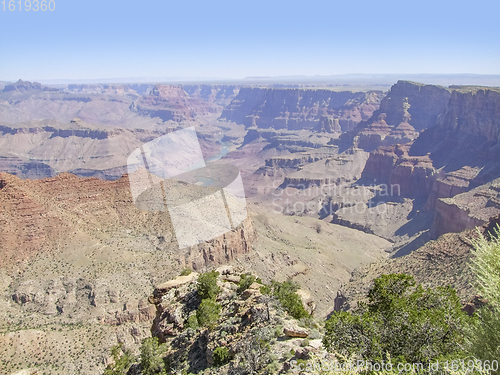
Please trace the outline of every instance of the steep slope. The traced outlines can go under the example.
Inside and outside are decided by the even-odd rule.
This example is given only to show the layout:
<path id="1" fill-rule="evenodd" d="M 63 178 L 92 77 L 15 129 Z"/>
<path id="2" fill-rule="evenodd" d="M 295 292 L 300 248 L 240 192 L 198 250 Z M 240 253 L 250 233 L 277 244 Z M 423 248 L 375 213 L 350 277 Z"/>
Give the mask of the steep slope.
<path id="1" fill-rule="evenodd" d="M 94 178 L 81 179 L 73 175 L 64 173 L 52 178 L 40 180 L 21 180 L 14 176 L 3 173 L 0 177 L 0 198 L 4 208 L 0 213 L 3 224 L 0 236 L 0 244 L 2 248 L 2 264 L 4 269 L 12 269 L 41 252 L 58 252 L 62 248 L 72 245 L 70 238 L 78 233 L 86 236 L 89 241 L 108 242 L 116 242 L 127 231 L 134 232 L 138 238 L 144 237 L 144 243 L 139 247 L 154 248 L 172 253 L 178 252 L 174 231 L 168 215 L 164 213 L 141 211 L 133 204 L 128 175 L 116 181 L 105 181 Z M 199 268 L 220 262 L 217 251 L 227 251 L 225 243 L 232 238 L 228 234 L 221 241 L 215 240 L 205 248 L 201 245 L 195 249 L 189 249 L 187 254 L 179 253 L 178 259 L 182 263 L 194 260 L 190 265 Z M 250 241 L 253 229 L 249 221 L 243 224 L 244 233 L 235 232 L 235 238 L 239 238 L 241 242 Z M 238 254 L 238 247 L 236 242 L 232 246 L 230 258 Z M 248 252 L 250 247 L 242 243 L 241 251 Z M 210 251 L 209 255 L 197 256 Z M 223 262 L 229 261 L 224 255 Z M 182 184 L 183 191 L 188 188 Z"/>
<path id="2" fill-rule="evenodd" d="M 230 85 L 206 85 L 182 85 L 183 88 L 188 95 L 193 98 L 200 98 L 207 102 L 217 104 L 221 106 L 225 107 L 230 104 L 232 100 L 236 97 L 240 89 L 238 86 Z"/>
<path id="3" fill-rule="evenodd" d="M 441 234 L 451 232 L 458 232 L 478 226 L 482 226 L 488 223 L 494 218 L 500 216 L 500 178 L 488 183 L 480 186 L 464 193 L 458 194 L 450 198 L 440 198 L 436 201 L 435 208 L 436 213 L 434 219 L 431 229 L 431 237 L 438 238 Z"/>
<path id="4" fill-rule="evenodd" d="M 0 306 L 0 349 L 6 368 L 12 371 L 19 366 L 26 368 L 41 365 L 46 373 L 58 374 L 69 373 L 95 374 L 108 362 L 108 348 L 120 341 L 135 349 L 143 338 L 149 336 L 149 329 L 155 316 L 155 308 L 146 301 L 153 285 L 175 275 L 183 268 L 203 269 L 224 264 L 250 252 L 255 235 L 251 221 L 248 216 L 239 227 L 207 242 L 180 251 L 168 213 L 140 211 L 133 203 L 127 175 L 116 181 L 105 181 L 94 178 L 83 179 L 69 174 L 61 174 L 56 177 L 42 180 L 22 180 L 9 174 L 0 174 Z"/>
<path id="5" fill-rule="evenodd" d="M 381 100 L 380 107 L 369 119 L 363 121 L 354 129 L 341 137 L 338 143 L 343 150 L 353 145 L 370 152 L 380 146 L 386 146 L 407 143 L 417 138 L 419 132 L 429 127 L 433 126 L 439 115 L 445 111 L 451 95 L 449 90 L 443 87 L 406 81 L 398 81 L 391 89 L 386 97 Z"/>
<path id="6" fill-rule="evenodd" d="M 447 233 L 437 239 L 428 243 L 407 255 L 374 263 L 360 267 L 353 272 L 349 281 L 339 289 L 333 308 L 337 311 L 350 309 L 356 307 L 358 301 L 364 300 L 374 279 L 384 274 L 399 273 L 405 273 L 413 276 L 417 282 L 426 287 L 433 287 L 450 285 L 455 288 L 464 304 L 470 301 L 475 296 L 473 275 L 468 266 L 471 256 L 472 245 L 469 241 L 477 235 L 473 229 L 460 233 Z"/>
<path id="7" fill-rule="evenodd" d="M 368 119 L 377 108 L 384 93 L 377 91 L 364 93 L 359 91 L 355 93 L 347 91 L 340 92 L 318 89 L 290 89 L 242 88 L 236 97 L 222 113 L 221 118 L 248 126 L 256 126 L 260 128 L 269 128 L 294 130 L 320 128 L 326 126 L 330 131 L 339 133 L 354 128 L 360 121 Z"/>
<path id="8" fill-rule="evenodd" d="M 0 170 L 8 172 L 15 172 L 21 177 L 46 177 L 63 172 L 73 172 L 82 175 L 95 175 L 103 178 L 112 179 L 118 178 L 126 172 L 126 159 L 131 152 L 142 144 L 142 140 L 154 136 L 155 132 L 133 131 L 111 127 L 105 127 L 88 124 L 76 118 L 66 124 L 51 120 L 35 121 L 13 125 L 0 125 L 0 154 L 2 166 Z M 23 163 L 21 167 L 15 166 Z"/>

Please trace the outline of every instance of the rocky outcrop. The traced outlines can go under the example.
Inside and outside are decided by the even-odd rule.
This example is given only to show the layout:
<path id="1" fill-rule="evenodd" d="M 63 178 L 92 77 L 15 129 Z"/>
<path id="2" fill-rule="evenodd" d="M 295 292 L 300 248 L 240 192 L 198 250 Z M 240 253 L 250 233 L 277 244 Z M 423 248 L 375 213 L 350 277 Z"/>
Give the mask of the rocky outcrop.
<path id="1" fill-rule="evenodd" d="M 0 125 L 0 171 L 15 174 L 23 178 L 38 178 L 51 177 L 60 172 L 70 172 L 80 176 L 88 177 L 93 176 L 105 179 L 116 179 L 126 173 L 127 157 L 141 143 L 160 134 L 153 131 L 131 131 L 124 129 L 109 127 L 99 127 L 85 122 L 78 118 L 74 118 L 69 123 L 65 124 L 52 120 L 47 120 L 11 125 Z"/>
<path id="2" fill-rule="evenodd" d="M 206 268 L 228 263 L 234 260 L 239 256 L 250 253 L 252 248 L 251 244 L 255 240 L 256 236 L 251 219 L 248 215 L 245 220 L 235 229 L 206 242 L 189 248 L 187 253 L 184 257 L 184 262 L 195 270 L 200 270 Z"/>
<path id="3" fill-rule="evenodd" d="M 339 144 L 348 147 L 352 144 L 367 151 L 371 151 L 380 146 L 387 146 L 407 143 L 416 139 L 421 131 L 434 125 L 439 115 L 445 111 L 451 94 L 447 88 L 431 85 L 425 85 L 413 82 L 399 81 L 391 89 L 385 98 L 381 101 L 379 109 L 366 121 L 361 122 L 357 128 L 341 137 Z"/>
<path id="4" fill-rule="evenodd" d="M 319 178 L 297 177 L 290 177 L 286 176 L 281 186 L 281 187 L 285 188 L 290 187 L 303 190 L 307 189 L 311 187 L 315 186 L 319 187 L 331 183 L 333 179 L 327 178 Z"/>
<path id="5" fill-rule="evenodd" d="M 390 91 L 381 103 L 380 108 L 373 116 L 378 119 L 378 114 L 385 113 L 387 123 L 394 126 L 404 123 L 406 119 L 406 112 L 410 115 L 409 123 L 415 130 L 419 132 L 434 125 L 439 115 L 446 110 L 451 94 L 449 89 L 434 85 L 427 85 L 415 82 L 405 81 L 399 81 L 392 86 Z"/>
<path id="6" fill-rule="evenodd" d="M 434 165 L 438 168 L 442 168 L 447 172 L 455 171 L 467 166 L 482 166 L 482 171 L 473 177 L 473 185 L 478 186 L 500 176 L 500 167 L 497 162 L 500 152 L 500 93 L 498 89 L 484 88 L 465 88 L 453 90 L 447 109 L 437 120 L 435 126 L 425 131 L 415 142 L 410 150 L 410 155 L 423 155 L 429 153 Z"/>
<path id="7" fill-rule="evenodd" d="M 37 179 L 56 176 L 56 172 L 48 165 L 44 163 L 33 161 L 32 162 L 26 161 L 16 157 L 0 157 L 0 171 L 14 175 L 24 179 L 26 178 L 33 179 Z"/>
<path id="8" fill-rule="evenodd" d="M 368 181 L 391 186 L 398 186 L 399 194 L 404 197 L 427 197 L 440 173 L 432 166 L 432 162 L 428 155 L 424 156 L 409 156 L 410 144 L 379 147 L 376 151 L 371 152 L 362 174 L 362 178 Z"/>
<path id="9" fill-rule="evenodd" d="M 262 294 L 259 289 L 264 285 L 255 282 L 246 290 L 238 292 L 238 286 L 231 280 L 239 277 L 245 271 L 224 267 L 218 269 L 217 285 L 221 288 L 214 302 L 220 307 L 220 314 L 212 323 L 212 328 L 198 326 L 197 312 L 201 302 L 197 292 L 197 275 L 188 284 L 179 278 L 172 280 L 171 285 L 177 285 L 169 290 L 157 288 L 150 300 L 154 301 L 156 309 L 156 316 L 152 324 L 151 333 L 167 344 L 166 359 L 174 370 L 181 372 L 186 369 L 192 372 L 199 372 L 217 364 L 217 374 L 229 374 L 235 368 L 242 371 L 246 368 L 255 370 L 264 368 L 266 364 L 272 362 L 271 353 L 279 357 L 289 358 L 292 350 L 296 359 L 305 359 L 317 354 L 325 355 L 318 340 L 318 346 L 297 339 L 309 337 L 312 331 L 299 326 L 299 322 L 288 315 L 277 300 L 270 295 Z M 217 352 L 225 348 L 228 354 L 227 363 L 217 363 Z M 280 361 L 285 366 L 287 361 Z M 317 330 L 315 338 L 319 337 Z"/>
<path id="10" fill-rule="evenodd" d="M 40 314 L 52 316 L 56 321 L 70 318 L 74 321 L 84 321 L 93 315 L 98 323 L 113 326 L 121 325 L 129 322 L 140 323 L 151 321 L 155 315 L 155 309 L 144 299 L 136 300 L 118 287 L 111 286 L 102 280 L 89 281 L 84 279 L 73 279 L 65 277 L 59 277 L 47 281 L 35 280 L 28 280 L 14 286 L 11 297 L 13 301 L 21 307 L 25 313 Z"/>
<path id="11" fill-rule="evenodd" d="M 355 138 L 366 149 L 385 142 L 392 143 L 397 142 L 391 137 L 395 130 L 388 125 L 389 121 L 403 121 L 398 127 L 408 130 L 411 123 L 418 129 L 423 129 L 424 119 L 435 121 L 413 142 L 410 136 L 404 136 L 398 140 L 396 145 L 381 147 L 371 152 L 363 174 L 367 180 L 400 185 L 402 195 L 406 197 L 422 197 L 426 199 L 425 210 L 434 210 L 439 198 L 450 198 L 485 183 L 500 176 L 500 166 L 497 161 L 500 154 L 500 123 L 498 119 L 500 115 L 500 93 L 494 88 L 453 87 L 450 93 L 442 88 L 420 85 L 406 82 L 398 82 L 381 104 L 380 113 L 378 119 L 360 125 L 359 133 Z M 424 93 L 437 102 L 431 103 L 423 100 Z M 426 111 L 415 110 L 413 101 L 417 107 L 426 106 Z M 449 102 L 443 107 L 443 98 L 449 98 Z M 437 112 L 442 108 L 442 114 Z M 416 123 L 413 116 L 417 116 Z"/>
<path id="12" fill-rule="evenodd" d="M 202 116 L 219 113 L 223 109 L 219 105 L 202 100 L 200 97 L 190 97 L 184 90 L 182 86 L 166 85 L 155 85 L 149 94 L 132 104 L 131 109 L 143 116 L 158 117 L 164 121 L 169 121 L 180 122 L 193 119 L 198 116 Z"/>
<path id="13" fill-rule="evenodd" d="M 294 154 L 287 157 L 273 157 L 265 160 L 265 167 L 291 168 L 296 168 L 302 165 L 312 163 L 321 160 L 321 157 L 312 155 L 307 153 L 299 153 L 298 155 Z"/>
<path id="14" fill-rule="evenodd" d="M 223 112 L 221 118 L 248 126 L 255 126 L 259 128 L 269 128 L 295 130 L 320 128 L 327 132 L 345 131 L 353 128 L 360 122 L 369 118 L 377 108 L 383 96 L 382 92 L 355 93 L 346 91 L 338 92 L 329 90 L 295 89 L 242 88 L 237 96 Z"/>
<path id="15" fill-rule="evenodd" d="M 436 238 L 444 233 L 453 232 L 460 232 L 464 230 L 484 225 L 500 215 L 500 179 L 496 179 L 490 183 L 483 185 L 464 193 L 456 195 L 452 198 L 441 198 L 436 201 L 435 210 L 436 214 L 431 229 L 431 237 Z"/>
<path id="16" fill-rule="evenodd" d="M 275 149 L 293 153 L 296 152 L 307 152 L 311 149 L 316 149 L 324 147 L 337 148 L 328 145 L 331 140 L 331 136 L 326 133 L 319 133 L 311 131 L 293 132 L 295 131 L 268 129 L 261 129 L 253 127 L 248 130 L 243 141 L 243 146 L 255 141 L 264 141 L 268 143 L 265 148 L 268 149 Z"/>
<path id="17" fill-rule="evenodd" d="M 292 337 L 305 338 L 309 336 L 309 332 L 307 329 L 294 325 L 288 324 L 290 325 L 288 325 L 284 327 L 284 332 L 286 336 Z"/>

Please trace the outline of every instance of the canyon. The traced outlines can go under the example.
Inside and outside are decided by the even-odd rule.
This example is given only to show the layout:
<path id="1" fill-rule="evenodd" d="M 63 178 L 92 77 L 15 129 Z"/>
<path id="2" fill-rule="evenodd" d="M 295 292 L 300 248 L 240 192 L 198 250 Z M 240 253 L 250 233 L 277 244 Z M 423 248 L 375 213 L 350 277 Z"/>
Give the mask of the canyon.
<path id="1" fill-rule="evenodd" d="M 120 341 L 136 351 L 142 339 L 149 336 L 157 311 L 150 298 L 154 290 L 187 268 L 199 272 L 227 265 L 254 272 L 265 282 L 293 279 L 314 302 L 314 316 L 324 318 L 333 311 L 352 307 L 377 275 L 396 270 L 414 275 L 418 281 L 434 285 L 450 284 L 457 289 L 464 305 L 472 298 L 471 276 L 464 267 L 471 255 L 470 239 L 476 235 L 473 229 L 493 224 L 500 214 L 500 89 L 487 87 L 459 86 L 444 87 L 400 80 L 386 92 L 373 89 L 352 92 L 341 87 L 273 87 L 269 85 L 196 84 L 176 85 L 166 84 L 74 85 L 48 87 L 35 82 L 5 83 L 0 94 L 0 242 L 0 352 L 7 351 L 10 367 L 36 365 L 49 373 L 97 373 L 109 363 L 109 348 Z M 237 166 L 243 179 L 248 215 L 239 226 L 209 241 L 180 249 L 169 213 L 138 210 L 131 193 L 126 159 L 136 149 L 160 136 L 194 126 L 205 162 L 212 166 Z M 211 191 L 210 183 L 188 184 L 182 180 L 171 180 L 174 187 L 187 196 Z M 57 359 L 56 369 L 49 368 L 51 357 Z M 37 354 L 31 357 L 18 349 Z"/>

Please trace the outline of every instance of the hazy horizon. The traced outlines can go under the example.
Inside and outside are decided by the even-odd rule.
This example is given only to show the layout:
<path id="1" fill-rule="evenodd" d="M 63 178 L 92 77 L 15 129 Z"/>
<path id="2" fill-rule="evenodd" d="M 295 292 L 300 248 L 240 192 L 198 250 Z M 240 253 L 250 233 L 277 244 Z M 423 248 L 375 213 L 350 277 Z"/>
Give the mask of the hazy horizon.
<path id="1" fill-rule="evenodd" d="M 71 84 L 180 84 L 184 85 L 203 84 L 256 85 L 315 86 L 357 86 L 361 87 L 382 86 L 390 87 L 400 80 L 414 81 L 425 84 L 431 84 L 444 86 L 461 85 L 492 86 L 500 86 L 500 74 L 495 75 L 489 74 L 470 74 L 466 73 L 460 74 L 381 74 L 356 73 L 352 74 L 322 76 L 318 75 L 314 76 L 276 76 L 233 78 L 215 77 L 123 77 L 76 79 L 67 78 L 51 79 L 27 79 L 23 77 L 10 81 L 4 80 L 0 78 L 0 82 L 9 83 L 14 83 L 20 80 L 40 83 L 45 85 L 60 86 Z"/>

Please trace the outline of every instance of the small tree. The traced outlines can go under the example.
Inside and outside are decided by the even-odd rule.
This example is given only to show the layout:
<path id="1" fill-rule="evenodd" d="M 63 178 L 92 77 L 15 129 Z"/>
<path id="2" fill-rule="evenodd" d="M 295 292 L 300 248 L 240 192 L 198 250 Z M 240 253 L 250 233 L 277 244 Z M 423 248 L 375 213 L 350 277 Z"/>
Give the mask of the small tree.
<path id="1" fill-rule="evenodd" d="M 185 327 L 188 328 L 195 330 L 199 328 L 198 320 L 196 315 L 191 315 L 187 320 L 185 324 Z"/>
<path id="2" fill-rule="evenodd" d="M 198 278 L 198 285 L 197 292 L 200 299 L 215 299 L 220 292 L 220 288 L 217 284 L 217 278 L 219 274 L 217 271 L 212 271 L 201 274 Z"/>
<path id="3" fill-rule="evenodd" d="M 158 338 L 154 337 L 150 337 L 143 340 L 140 348 L 141 358 L 141 362 L 142 374 L 148 375 L 159 374 L 166 374 L 165 368 L 165 364 L 163 359 L 163 355 L 167 349 L 165 344 L 159 344 Z"/>
<path id="4" fill-rule="evenodd" d="M 218 303 L 210 299 L 204 299 L 201 303 L 196 312 L 196 315 L 199 325 L 205 327 L 212 327 L 216 323 L 219 318 L 221 307 Z"/>
<path id="5" fill-rule="evenodd" d="M 134 362 L 134 357 L 131 351 L 127 349 L 123 350 L 123 344 L 121 343 L 116 345 L 111 348 L 111 354 L 113 358 L 113 364 L 108 365 L 104 371 L 104 375 L 125 375 L 128 371 L 130 367 Z"/>
<path id="6" fill-rule="evenodd" d="M 416 286 L 413 277 L 403 274 L 383 275 L 376 279 L 368 294 L 369 303 L 360 305 L 353 313 L 337 312 L 326 322 L 323 344 L 327 350 L 347 356 L 354 355 L 364 359 L 375 360 L 386 360 L 390 357 L 395 362 L 427 363 L 438 358 L 458 356 L 463 353 L 464 338 L 469 319 L 461 309 L 460 301 L 455 291 L 450 287 L 439 287 L 435 289 L 425 289 L 420 285 Z"/>
<path id="7" fill-rule="evenodd" d="M 180 276 L 187 276 L 191 274 L 192 272 L 193 271 L 189 268 L 185 268 L 181 271 Z"/>
<path id="8" fill-rule="evenodd" d="M 252 283 L 256 280 L 254 276 L 248 273 L 247 273 L 240 275 L 240 280 L 238 286 L 237 292 L 240 293 L 249 288 Z"/>
<path id="9" fill-rule="evenodd" d="M 229 362 L 231 358 L 227 347 L 218 347 L 214 350 L 213 355 L 214 365 L 218 367 L 223 365 Z"/>
<path id="10" fill-rule="evenodd" d="M 298 284 L 295 283 L 290 280 L 281 283 L 274 281 L 272 283 L 273 292 L 273 296 L 277 298 L 285 309 L 293 318 L 297 319 L 306 318 L 310 316 L 310 315 L 305 309 L 300 298 L 296 293 L 299 288 Z"/>

